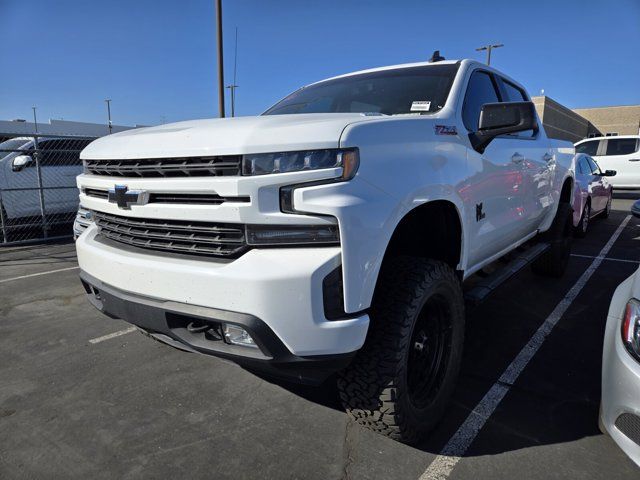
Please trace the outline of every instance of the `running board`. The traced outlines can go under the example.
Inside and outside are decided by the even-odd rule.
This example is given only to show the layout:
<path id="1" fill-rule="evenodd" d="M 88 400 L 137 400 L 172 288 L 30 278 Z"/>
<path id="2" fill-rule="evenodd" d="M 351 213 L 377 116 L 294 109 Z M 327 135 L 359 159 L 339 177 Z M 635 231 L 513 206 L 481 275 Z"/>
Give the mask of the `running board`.
<path id="1" fill-rule="evenodd" d="M 524 268 L 529 265 L 537 258 L 550 248 L 550 243 L 538 243 L 519 254 L 503 267 L 497 270 L 481 280 L 468 291 L 464 295 L 466 303 L 472 306 L 476 306 L 487 298 L 493 291 L 510 278 Z"/>

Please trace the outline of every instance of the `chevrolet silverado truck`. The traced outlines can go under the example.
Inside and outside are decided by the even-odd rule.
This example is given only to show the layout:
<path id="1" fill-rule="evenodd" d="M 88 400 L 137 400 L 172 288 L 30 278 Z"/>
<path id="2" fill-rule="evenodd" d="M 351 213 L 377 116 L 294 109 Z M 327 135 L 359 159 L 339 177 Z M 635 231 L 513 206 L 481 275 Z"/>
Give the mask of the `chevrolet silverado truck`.
<path id="1" fill-rule="evenodd" d="M 465 305 L 477 303 L 518 270 L 530 264 L 538 275 L 560 276 L 566 268 L 571 247 L 574 146 L 547 137 L 524 87 L 501 72 L 472 60 L 448 61 L 435 57 L 432 61 L 371 69 L 320 81 L 297 90 L 259 116 L 187 121 L 119 133 L 96 140 L 83 150 L 84 173 L 78 177 L 82 208 L 90 211 L 92 222 L 76 241 L 82 281 L 92 304 L 110 317 L 126 320 L 150 336 L 175 348 L 225 358 L 261 375 L 317 384 L 335 373 L 343 405 L 360 424 L 408 444 L 418 441 L 439 420 L 453 391 L 461 363 L 465 324 Z"/>

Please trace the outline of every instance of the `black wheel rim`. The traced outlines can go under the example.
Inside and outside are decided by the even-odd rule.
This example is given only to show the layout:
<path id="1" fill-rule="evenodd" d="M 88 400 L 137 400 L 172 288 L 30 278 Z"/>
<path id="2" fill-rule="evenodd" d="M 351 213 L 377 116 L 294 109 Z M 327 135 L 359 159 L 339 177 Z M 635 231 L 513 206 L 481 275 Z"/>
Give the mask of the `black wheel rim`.
<path id="1" fill-rule="evenodd" d="M 447 368 L 451 346 L 451 310 L 445 296 L 435 295 L 428 300 L 423 307 L 415 323 L 411 339 L 407 369 L 407 382 L 409 398 L 412 404 L 419 409 L 423 409 L 429 406 L 435 398 L 442 384 Z"/>
<path id="2" fill-rule="evenodd" d="M 584 216 L 582 224 L 582 230 L 585 234 L 586 233 L 588 226 L 589 219 L 590 213 L 590 207 L 591 206 L 587 205 L 583 214 Z"/>

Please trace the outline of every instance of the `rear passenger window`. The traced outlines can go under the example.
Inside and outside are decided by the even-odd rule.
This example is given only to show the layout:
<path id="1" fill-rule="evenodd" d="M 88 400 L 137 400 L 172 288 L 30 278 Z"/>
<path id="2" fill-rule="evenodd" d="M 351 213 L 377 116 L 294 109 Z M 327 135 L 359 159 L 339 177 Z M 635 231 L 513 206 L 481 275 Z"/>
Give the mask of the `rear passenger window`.
<path id="1" fill-rule="evenodd" d="M 593 141 L 588 141 L 575 146 L 576 153 L 583 153 L 589 155 L 596 155 L 597 153 L 598 147 L 600 140 L 591 140 Z"/>
<path id="2" fill-rule="evenodd" d="M 637 145 L 639 140 L 632 138 L 626 138 L 624 139 L 608 139 L 607 144 L 606 151 L 605 155 L 625 155 L 634 153 L 638 150 Z"/>
<path id="3" fill-rule="evenodd" d="M 487 103 L 499 103 L 499 98 L 490 75 L 482 71 L 475 71 L 471 76 L 468 84 L 462 111 L 463 122 L 465 126 L 469 131 L 474 132 L 478 130 L 480 112 L 483 105 Z"/>
<path id="4" fill-rule="evenodd" d="M 528 101 L 527 97 L 523 90 L 507 81 L 503 80 L 503 83 L 505 91 L 506 92 L 508 101 L 513 102 L 517 102 Z"/>
<path id="5" fill-rule="evenodd" d="M 601 173 L 599 166 L 598 166 L 592 158 L 588 157 L 587 156 L 587 160 L 589 164 L 590 168 L 591 171 L 593 175 L 600 175 Z"/>

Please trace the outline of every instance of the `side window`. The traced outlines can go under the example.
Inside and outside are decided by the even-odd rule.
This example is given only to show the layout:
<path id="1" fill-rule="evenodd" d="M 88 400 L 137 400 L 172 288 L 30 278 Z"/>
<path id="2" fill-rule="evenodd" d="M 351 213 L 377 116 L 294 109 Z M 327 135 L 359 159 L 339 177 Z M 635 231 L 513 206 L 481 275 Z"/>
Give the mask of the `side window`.
<path id="1" fill-rule="evenodd" d="M 471 76 L 466 91 L 462 112 L 463 122 L 468 130 L 473 132 L 477 131 L 478 127 L 480 112 L 483 105 L 487 103 L 495 103 L 499 102 L 499 98 L 492 80 L 488 73 L 481 71 L 474 71 Z"/>
<path id="2" fill-rule="evenodd" d="M 590 168 L 587 161 L 585 157 L 580 157 L 578 164 L 578 173 L 583 174 L 590 174 Z"/>
<path id="3" fill-rule="evenodd" d="M 598 148 L 600 140 L 590 140 L 592 141 L 587 141 L 575 146 L 576 153 L 583 153 L 589 155 L 596 155 Z"/>
<path id="4" fill-rule="evenodd" d="M 607 139 L 607 145 L 605 155 L 625 155 L 635 153 L 638 149 L 638 140 L 634 138 L 621 138 L 619 139 Z"/>
<path id="5" fill-rule="evenodd" d="M 589 164 L 590 168 L 591 171 L 593 175 L 601 175 L 601 172 L 599 167 L 592 158 L 588 157 L 587 156 L 587 160 Z"/>
<path id="6" fill-rule="evenodd" d="M 502 83 L 504 87 L 505 92 L 507 96 L 508 101 L 512 102 L 516 102 L 529 101 L 524 91 L 518 87 L 507 81 L 502 78 Z"/>

